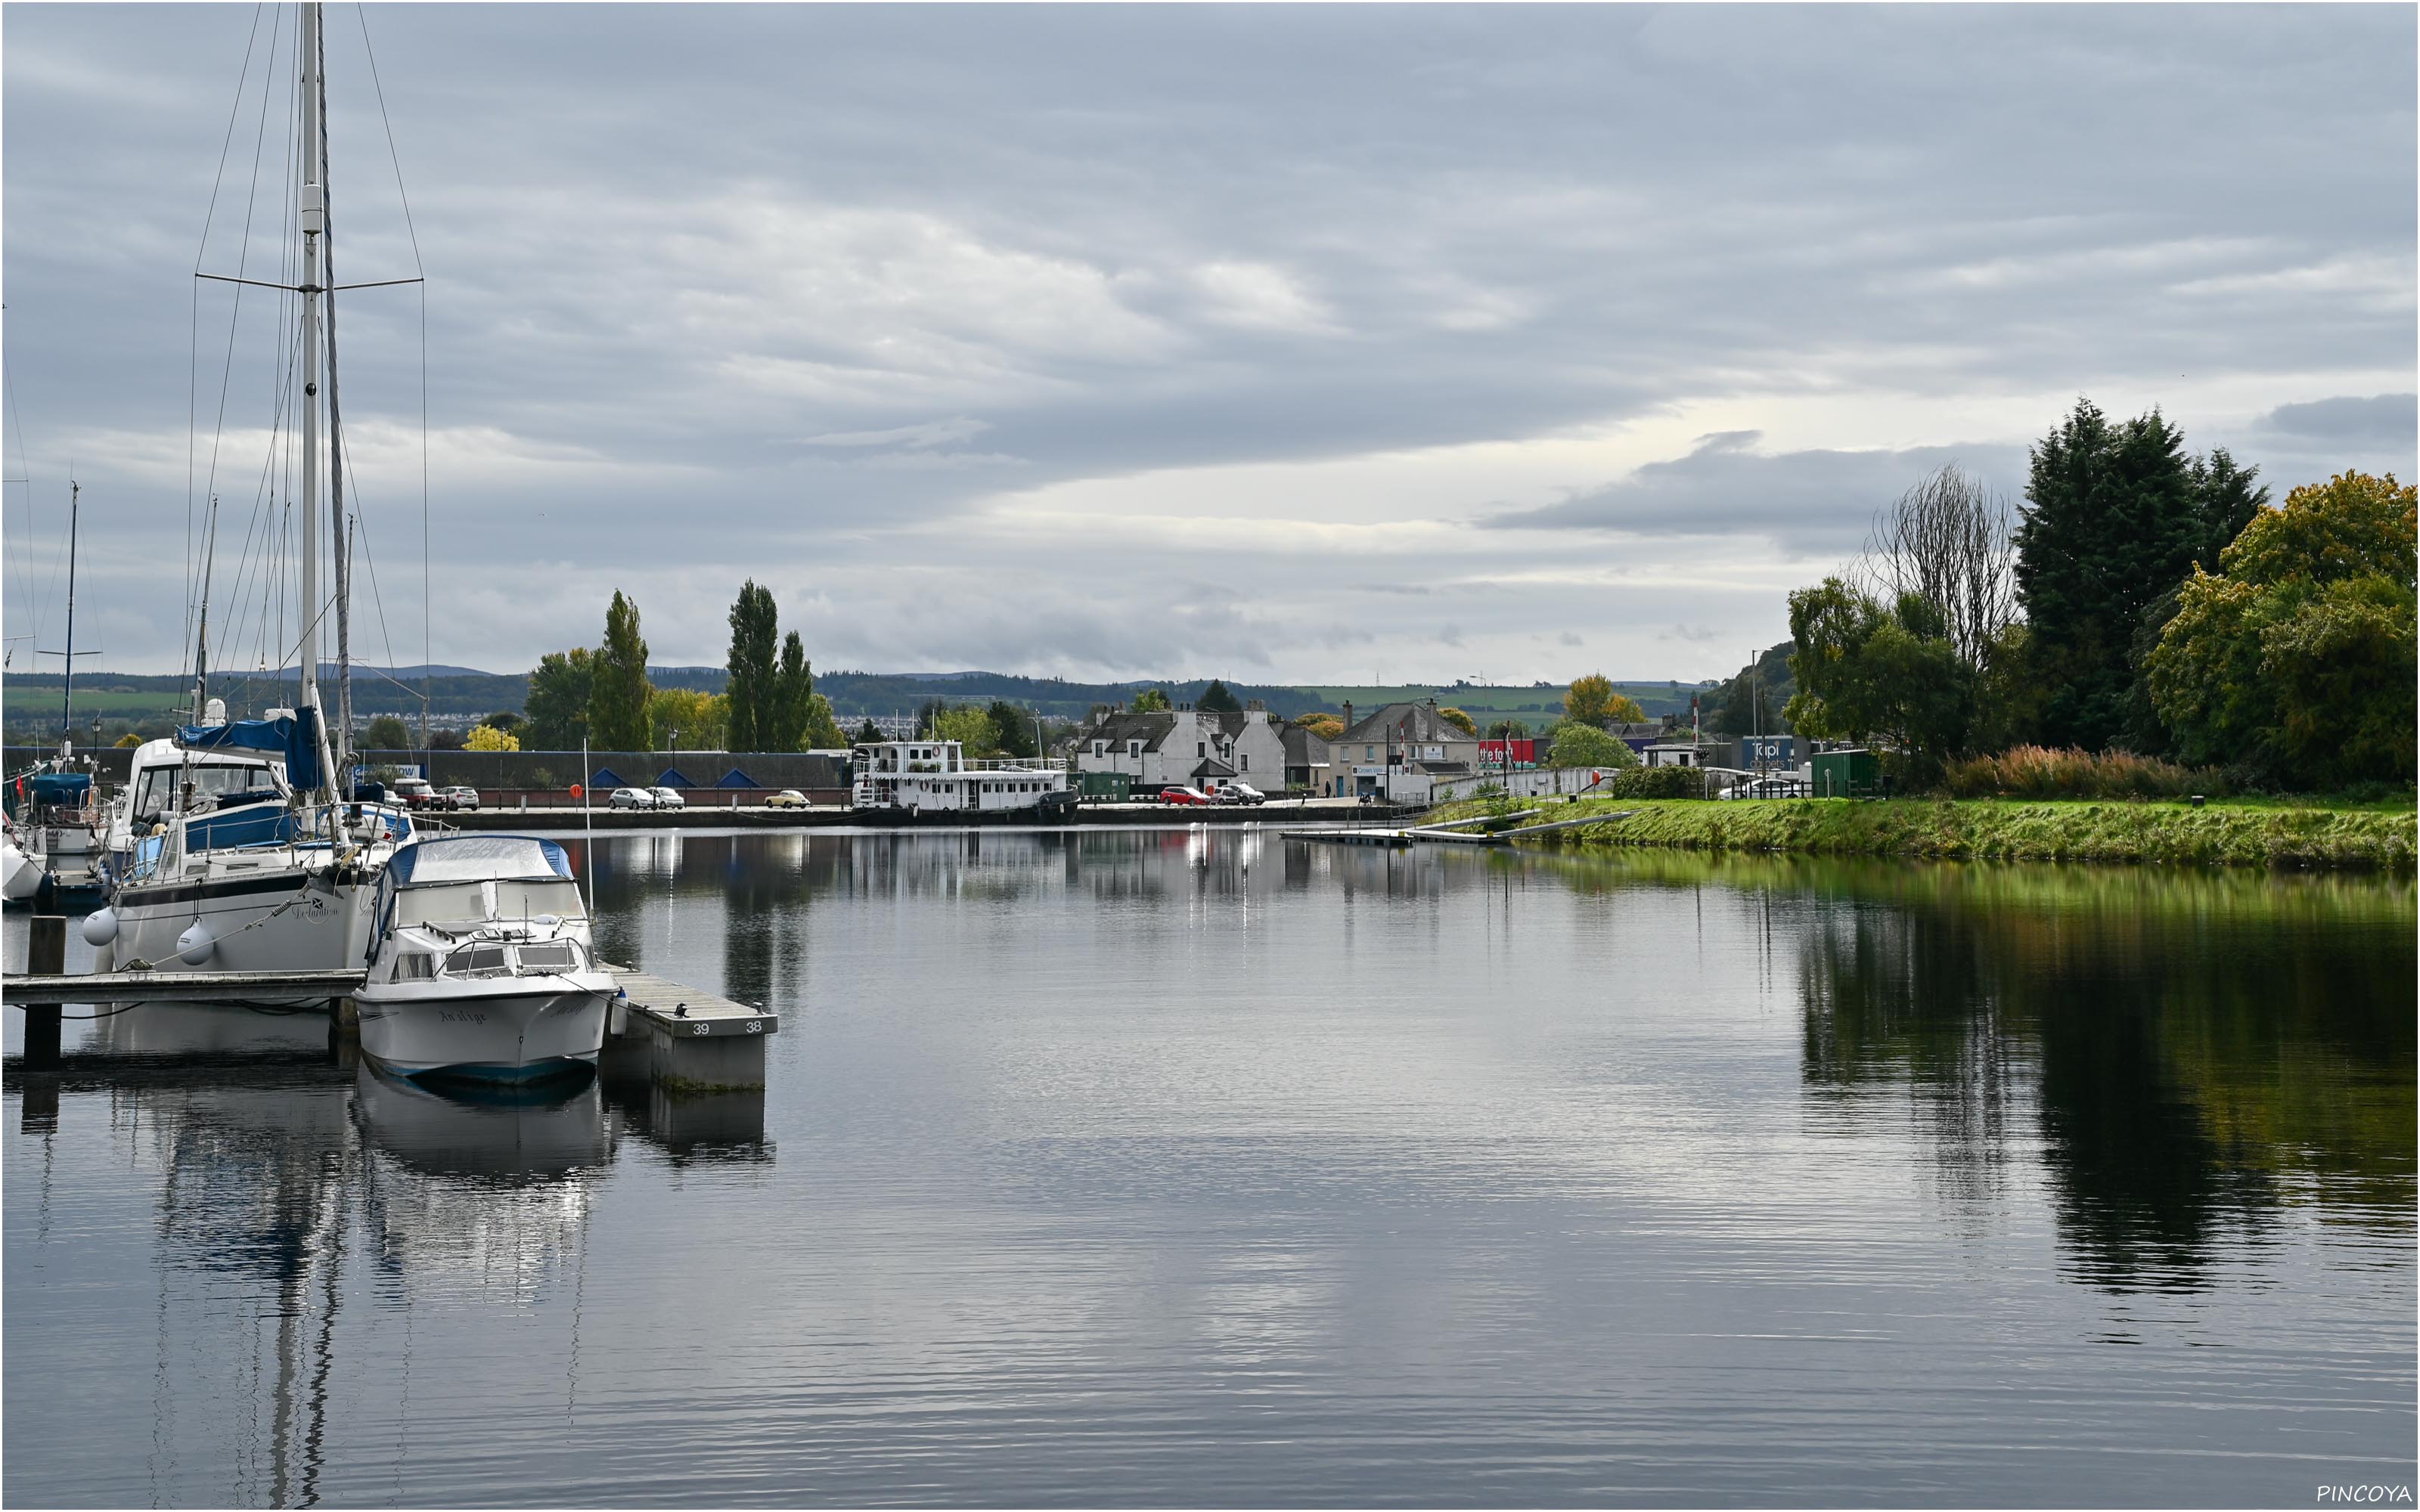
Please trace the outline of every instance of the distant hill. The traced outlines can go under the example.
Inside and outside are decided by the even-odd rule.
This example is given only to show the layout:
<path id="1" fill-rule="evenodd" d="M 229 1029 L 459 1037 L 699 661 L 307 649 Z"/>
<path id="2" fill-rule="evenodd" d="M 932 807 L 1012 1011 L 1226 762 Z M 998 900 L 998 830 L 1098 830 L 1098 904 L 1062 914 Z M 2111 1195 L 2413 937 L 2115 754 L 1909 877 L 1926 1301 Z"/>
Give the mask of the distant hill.
<path id="1" fill-rule="evenodd" d="M 981 671 L 879 673 L 840 670 L 817 674 L 815 684 L 844 722 L 873 715 L 910 713 L 929 702 L 985 702 L 1000 699 L 1056 718 L 1081 718 L 1096 704 L 1127 702 L 1145 688 L 1160 687 L 1178 702 L 1196 702 L 1210 680 L 1141 679 L 1093 684 Z M 1411 685 L 1391 687 L 1266 685 L 1230 681 L 1227 687 L 1240 701 L 1259 700 L 1279 716 L 1340 711 L 1346 701 L 1364 712 L 1388 702 L 1436 701 L 1481 717 L 1511 717 L 1539 728 L 1559 716 L 1564 686 Z M 474 715 L 523 708 L 529 675 L 440 665 L 354 669 L 354 703 L 358 716 L 419 714 L 425 678 L 430 714 Z M 78 672 L 74 702 L 76 722 L 155 720 L 185 704 L 191 685 L 182 675 L 126 674 L 101 671 Z M 60 677 L 55 671 L 8 676 L 5 691 L 6 721 L 11 730 L 49 731 L 55 727 Z M 291 700 L 293 671 L 215 674 L 210 690 L 240 716 Z M 1687 714 L 1689 697 L 1701 687 L 1693 682 L 1626 680 L 1616 685 L 1652 716 Z M 728 680 L 721 666 L 651 666 L 648 674 L 656 686 L 720 693 Z"/>

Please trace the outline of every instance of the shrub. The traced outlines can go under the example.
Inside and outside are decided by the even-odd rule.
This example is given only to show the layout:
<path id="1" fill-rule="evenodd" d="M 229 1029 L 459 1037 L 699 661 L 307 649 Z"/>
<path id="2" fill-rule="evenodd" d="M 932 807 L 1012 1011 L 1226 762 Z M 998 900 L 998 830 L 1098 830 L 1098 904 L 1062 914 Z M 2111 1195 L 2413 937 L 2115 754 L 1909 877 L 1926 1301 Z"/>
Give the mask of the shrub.
<path id="1" fill-rule="evenodd" d="M 1705 780 L 1702 773 L 1694 767 L 1651 767 L 1642 765 L 1622 769 L 1612 774 L 1598 785 L 1598 793 L 1619 798 L 1696 799 L 1705 797 Z"/>
<path id="2" fill-rule="evenodd" d="M 2170 762 L 2123 751 L 2095 753 L 2073 748 L 2056 749 L 2023 744 L 2002 752 L 1951 763 L 1944 772 L 1942 787 L 1956 797 L 2088 798 L 2174 798 L 2197 794 L 2216 795 L 2231 792 L 2236 784 L 2219 768 L 2188 768 Z"/>

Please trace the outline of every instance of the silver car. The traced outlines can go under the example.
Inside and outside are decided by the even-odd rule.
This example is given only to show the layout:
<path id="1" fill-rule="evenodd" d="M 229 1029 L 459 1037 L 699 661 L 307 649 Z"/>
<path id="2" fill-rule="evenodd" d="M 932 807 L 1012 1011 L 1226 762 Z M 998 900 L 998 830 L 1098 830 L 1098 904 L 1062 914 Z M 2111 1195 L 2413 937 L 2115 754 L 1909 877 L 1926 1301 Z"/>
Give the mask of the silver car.
<path id="1" fill-rule="evenodd" d="M 648 790 L 653 799 L 653 806 L 658 809 L 686 809 L 686 800 L 678 790 L 668 786 L 657 786 Z"/>

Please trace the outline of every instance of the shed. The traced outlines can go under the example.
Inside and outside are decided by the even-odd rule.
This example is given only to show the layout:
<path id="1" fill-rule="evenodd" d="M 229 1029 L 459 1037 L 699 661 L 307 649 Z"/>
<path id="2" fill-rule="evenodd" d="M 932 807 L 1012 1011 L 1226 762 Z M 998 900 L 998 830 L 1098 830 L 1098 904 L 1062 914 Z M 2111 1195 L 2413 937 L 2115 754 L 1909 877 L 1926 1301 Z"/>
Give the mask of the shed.
<path id="1" fill-rule="evenodd" d="M 1884 788 L 1878 761 L 1874 753 L 1860 747 L 1829 751 L 1818 751 L 1812 755 L 1811 795 L 1818 797 L 1863 797 L 1879 795 Z"/>

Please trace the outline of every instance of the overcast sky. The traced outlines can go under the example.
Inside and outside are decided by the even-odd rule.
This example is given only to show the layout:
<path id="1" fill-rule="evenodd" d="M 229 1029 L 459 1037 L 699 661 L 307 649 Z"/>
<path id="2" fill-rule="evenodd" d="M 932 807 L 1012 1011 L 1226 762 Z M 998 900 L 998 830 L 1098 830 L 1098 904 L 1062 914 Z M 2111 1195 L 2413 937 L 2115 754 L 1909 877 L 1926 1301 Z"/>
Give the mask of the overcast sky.
<path id="1" fill-rule="evenodd" d="M 2349 467 L 2414 472 L 2415 13 L 2412 8 L 683 8 L 467 5 L 328 9 L 336 272 L 353 282 L 426 273 L 434 659 L 501 671 L 599 637 L 606 596 L 634 594 L 657 662 L 720 663 L 740 579 L 767 581 L 818 667 L 1322 681 L 1718 676 L 1786 632 L 1785 595 L 1854 550 L 1874 510 L 1945 459 L 2020 496 L 2026 447 L 2082 393 L 2121 415 L 2160 405 L 2198 450 L 2226 444 L 2283 491 Z M 212 637 L 242 666 L 267 646 L 255 548 L 274 399 L 273 296 L 193 283 L 194 270 L 275 276 L 291 10 L 9 4 L 2 13 L 8 378 L 7 634 L 61 633 L 55 563 L 70 463 L 86 489 L 77 639 L 114 669 L 168 671 L 184 656 L 188 498 L 223 498 Z M 343 399 L 377 592 L 357 594 L 360 656 L 421 659 L 420 294 L 409 286 L 342 297 Z M 364 46 L 365 18 L 418 239 L 416 265 Z"/>

